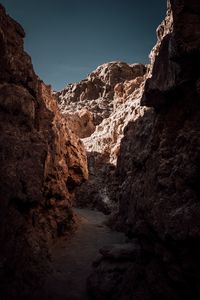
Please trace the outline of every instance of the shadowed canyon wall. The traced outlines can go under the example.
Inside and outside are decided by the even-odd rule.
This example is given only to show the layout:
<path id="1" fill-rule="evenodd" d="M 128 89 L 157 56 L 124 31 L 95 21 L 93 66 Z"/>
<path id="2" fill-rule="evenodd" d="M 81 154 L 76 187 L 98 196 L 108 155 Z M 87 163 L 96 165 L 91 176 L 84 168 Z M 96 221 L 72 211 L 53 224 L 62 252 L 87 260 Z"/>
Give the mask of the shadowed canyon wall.
<path id="1" fill-rule="evenodd" d="M 0 253 L 0 287 L 2 299 L 26 299 L 31 296 L 31 299 L 41 299 L 40 285 L 42 281 L 38 281 L 45 269 L 45 264 L 48 253 L 48 243 L 55 237 L 62 234 L 72 228 L 74 223 L 74 218 L 71 207 L 74 187 L 87 178 L 87 162 L 82 142 L 74 135 L 58 111 L 57 104 L 50 90 L 37 76 L 34 72 L 30 57 L 23 51 L 23 39 L 25 35 L 21 26 L 7 15 L 4 8 L 0 4 L 0 178 L 0 242 L 1 246 Z"/>
<path id="2" fill-rule="evenodd" d="M 200 95 L 199 91 L 200 73 L 200 1 L 182 1 L 171 0 L 171 10 L 168 2 L 167 17 L 158 29 L 158 42 L 151 53 L 152 64 L 149 69 L 149 74 L 144 89 L 141 104 L 155 109 L 148 110 L 134 122 L 130 122 L 126 127 L 120 149 L 116 172 L 119 185 L 117 195 L 119 202 L 119 211 L 116 217 L 114 225 L 124 230 L 133 241 L 132 252 L 117 259 L 113 249 L 103 254 L 102 261 L 95 264 L 94 272 L 89 279 L 89 287 L 94 299 L 167 299 L 200 299 L 199 281 L 200 277 L 200 205 L 199 201 L 200 197 L 199 181 L 200 177 Z"/>
<path id="3" fill-rule="evenodd" d="M 133 217 L 123 216 L 132 220 L 132 228 L 141 227 L 136 225 L 138 217 L 141 213 L 145 216 L 145 219 L 162 238 L 169 235 L 176 239 L 198 237 L 199 190 L 198 186 L 199 178 L 199 148 L 200 144 L 199 135 L 199 90 L 198 86 L 200 74 L 199 69 L 200 56 L 199 37 L 198 39 L 200 21 L 197 17 L 199 12 L 200 5 L 193 3 L 188 4 L 172 1 L 172 8 L 174 21 L 173 26 L 173 32 L 166 35 L 163 39 L 152 70 L 152 77 L 146 81 L 144 92 L 141 103 L 147 106 L 154 107 L 156 111 L 152 114 L 146 113 L 146 120 L 142 118 L 135 123 L 130 124 L 126 129 L 126 133 L 122 143 L 120 157 L 118 163 L 118 175 L 127 175 L 128 169 L 134 182 L 125 185 L 133 191 L 132 197 L 126 197 L 135 208 L 130 211 L 135 213 Z M 124 156 L 128 145 L 130 149 L 128 161 Z M 188 20 L 187 27 L 182 26 L 184 19 Z M 128 181 L 128 176 L 124 179 Z"/>

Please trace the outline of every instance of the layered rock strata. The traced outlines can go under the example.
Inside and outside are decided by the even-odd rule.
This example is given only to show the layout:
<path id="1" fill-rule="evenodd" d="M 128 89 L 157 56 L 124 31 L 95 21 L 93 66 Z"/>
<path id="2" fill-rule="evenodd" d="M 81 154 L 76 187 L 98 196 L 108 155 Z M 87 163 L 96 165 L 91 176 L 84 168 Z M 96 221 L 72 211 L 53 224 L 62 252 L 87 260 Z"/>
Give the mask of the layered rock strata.
<path id="1" fill-rule="evenodd" d="M 162 23 L 162 32 L 166 33 L 158 43 L 151 68 L 152 72 L 146 82 L 141 104 L 155 109 L 146 111 L 141 117 L 127 125 L 121 145 L 116 174 L 118 178 L 119 188 L 117 194 L 120 206 L 114 225 L 124 230 L 131 239 L 136 251 L 128 257 L 124 258 L 121 252 L 117 258 L 110 249 L 110 256 L 105 257 L 105 252 L 100 260 L 94 264 L 94 271 L 89 280 L 89 288 L 94 299 L 164 299 L 168 299 L 200 299 L 199 281 L 200 275 L 200 226 L 199 222 L 200 208 L 199 204 L 200 194 L 199 186 L 200 170 L 200 129 L 199 122 L 200 116 L 199 93 L 200 71 L 200 1 L 182 1 L 170 0 L 173 18 L 173 24 L 170 9 L 168 13 L 167 22 Z"/>
<path id="2" fill-rule="evenodd" d="M 0 287 L 2 299 L 41 299 L 41 289 L 42 281 L 40 277 L 45 269 L 48 250 L 48 243 L 55 237 L 69 230 L 73 225 L 74 219 L 71 207 L 74 187 L 87 178 L 87 163 L 83 144 L 72 132 L 58 110 L 57 103 L 49 87 L 39 80 L 34 72 L 30 58 L 23 50 L 24 31 L 21 26 L 7 15 L 4 8 L 0 4 L 0 133 L 0 231 Z"/>

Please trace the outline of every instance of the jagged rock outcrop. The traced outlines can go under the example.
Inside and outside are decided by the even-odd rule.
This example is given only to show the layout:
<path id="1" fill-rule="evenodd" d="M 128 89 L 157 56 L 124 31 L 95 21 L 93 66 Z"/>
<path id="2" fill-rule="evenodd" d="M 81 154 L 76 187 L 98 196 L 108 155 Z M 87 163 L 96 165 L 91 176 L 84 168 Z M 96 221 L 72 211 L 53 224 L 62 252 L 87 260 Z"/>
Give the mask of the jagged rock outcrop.
<path id="1" fill-rule="evenodd" d="M 146 106 L 153 107 L 155 111 L 147 110 L 141 117 L 127 125 L 121 145 L 117 165 L 119 210 L 117 217 L 113 222 L 126 232 L 130 238 L 136 239 L 136 245 L 140 244 L 141 250 L 132 256 L 132 261 L 126 262 L 119 259 L 115 263 L 113 257 L 104 259 L 94 266 L 94 271 L 89 280 L 89 289 L 95 299 L 171 299 L 200 299 L 199 281 L 200 275 L 200 226 L 199 222 L 200 208 L 199 202 L 200 196 L 199 184 L 200 172 L 200 96 L 199 92 L 200 64 L 200 1 L 182 1 L 170 0 L 174 22 L 168 9 L 168 22 L 162 23 L 165 27 L 160 27 L 166 34 L 161 34 L 162 38 L 159 42 L 151 68 L 152 72 L 146 82 L 141 103 Z M 96 288 L 99 293 L 94 293 Z"/>
<path id="2" fill-rule="evenodd" d="M 110 163 L 116 165 L 117 160 L 119 152 L 120 144 L 122 138 L 124 133 L 124 129 L 130 120 L 136 120 L 140 116 L 144 114 L 145 108 L 140 106 L 140 100 L 145 80 L 145 76 L 139 77 L 132 81 L 127 81 L 120 85 L 120 90 L 123 89 L 123 92 L 119 93 L 119 84 L 115 88 L 115 95 L 113 103 L 115 107 L 111 115 L 103 120 L 102 123 L 97 126 L 95 131 L 90 137 L 83 139 L 84 144 L 88 152 L 96 152 L 104 154 L 108 159 Z M 138 83 L 136 85 L 135 83 L 137 79 Z"/>
<path id="3" fill-rule="evenodd" d="M 83 141 L 87 151 L 89 172 L 89 180 L 76 190 L 76 204 L 82 207 L 86 206 L 99 209 L 105 213 L 110 213 L 118 207 L 118 200 L 116 197 L 116 192 L 115 190 L 118 186 L 118 181 L 115 173 L 116 163 L 119 153 L 121 140 L 124 134 L 124 130 L 129 121 L 136 120 L 142 116 L 146 110 L 146 108 L 140 106 L 140 98 L 135 97 L 134 92 L 129 98 L 118 104 L 117 108 L 114 111 L 109 118 L 104 119 L 102 123 L 96 127 L 95 132 L 90 137 L 83 139 Z M 139 90 L 142 89 L 141 85 Z"/>
<path id="4" fill-rule="evenodd" d="M 79 206 L 86 206 L 99 209 L 105 213 L 110 213 L 117 205 L 117 201 L 114 201 L 115 188 L 118 184 L 116 181 L 114 174 L 114 170 L 119 152 L 120 144 L 123 134 L 124 129 L 130 120 L 135 120 L 144 113 L 145 109 L 140 106 L 140 98 L 142 94 L 145 78 L 145 66 L 137 64 L 131 66 L 132 73 L 139 76 L 133 79 L 129 80 L 129 75 L 125 81 L 125 76 L 127 68 L 126 64 L 121 63 L 119 64 L 126 68 L 120 72 L 124 74 L 123 81 L 114 85 L 114 83 L 111 91 L 112 93 L 112 98 L 108 100 L 113 106 L 111 115 L 105 119 L 104 113 L 103 115 L 104 119 L 96 128 L 93 134 L 88 137 L 83 139 L 83 142 L 87 151 L 89 171 L 89 180 L 78 189 L 76 193 L 76 204 Z M 112 78 L 117 76 L 114 66 L 113 64 L 108 75 Z"/>
<path id="5" fill-rule="evenodd" d="M 87 178 L 87 163 L 83 144 L 71 131 L 58 110 L 56 100 L 52 94 L 50 88 L 40 81 L 34 72 L 30 58 L 23 50 L 24 31 L 21 26 L 7 15 L 4 8 L 0 4 L 0 178 L 0 242 L 1 246 L 0 253 L 0 282 L 1 298 L 5 300 L 9 299 L 41 299 L 42 274 L 45 269 L 48 252 L 48 242 L 73 226 L 74 219 L 71 207 L 74 187 Z"/>
<path id="6" fill-rule="evenodd" d="M 123 62 L 109 62 L 111 63 L 106 63 L 100 66 L 94 71 L 90 74 L 89 74 L 87 78 L 76 84 L 69 84 L 65 89 L 60 92 L 56 93 L 60 109 L 63 115 L 66 113 L 73 113 L 82 109 L 83 108 L 88 110 L 93 113 L 94 120 L 94 124 L 97 125 L 101 123 L 103 119 L 109 117 L 113 109 L 114 88 L 118 83 L 122 83 L 127 80 L 132 80 L 139 76 L 143 76 L 146 69 L 144 65 L 140 64 L 134 64 L 130 65 Z"/>
<path id="7" fill-rule="evenodd" d="M 151 51 L 149 55 L 150 63 L 148 70 L 148 76 L 151 77 L 152 75 L 152 71 L 154 64 L 155 61 L 160 49 L 161 43 L 164 37 L 168 34 L 172 32 L 173 28 L 173 16 L 171 8 L 171 5 L 169 0 L 167 0 L 167 10 L 165 19 L 164 19 L 158 27 L 156 31 L 157 38 L 157 42 L 156 44 Z"/>
<path id="8" fill-rule="evenodd" d="M 78 189 L 76 193 L 76 204 L 82 207 L 86 206 L 99 209 L 106 213 L 110 213 L 117 204 L 110 201 L 111 198 L 110 191 L 112 194 L 114 189 L 109 186 L 111 182 L 114 187 L 116 178 L 112 177 L 118 154 L 123 131 L 129 120 L 138 118 L 143 112 L 145 108 L 140 108 L 139 101 L 144 83 L 147 67 L 142 64 L 128 64 L 121 62 L 112 62 L 101 65 L 86 78 L 79 83 L 68 85 L 63 91 L 56 93 L 61 113 L 69 124 L 73 123 L 73 131 L 81 137 L 87 151 L 89 172 L 89 180 Z"/>

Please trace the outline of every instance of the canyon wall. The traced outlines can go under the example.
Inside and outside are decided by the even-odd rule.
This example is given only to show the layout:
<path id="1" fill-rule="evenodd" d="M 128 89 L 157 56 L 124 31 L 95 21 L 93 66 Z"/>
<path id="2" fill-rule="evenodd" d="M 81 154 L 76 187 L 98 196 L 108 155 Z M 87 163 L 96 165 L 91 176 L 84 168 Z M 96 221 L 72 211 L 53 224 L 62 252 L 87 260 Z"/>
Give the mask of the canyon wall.
<path id="1" fill-rule="evenodd" d="M 199 178 L 199 154 L 200 136 L 198 120 L 199 116 L 199 80 L 200 70 L 199 66 L 200 52 L 198 35 L 200 22 L 198 16 L 200 5 L 195 2 L 188 4 L 172 1 L 173 22 L 173 32 L 166 35 L 163 39 L 152 70 L 152 77 L 147 79 L 141 103 L 147 106 L 154 107 L 155 111 L 150 118 L 145 114 L 146 121 L 141 118 L 138 122 L 127 125 L 125 137 L 122 142 L 120 156 L 118 162 L 118 175 L 128 180 L 135 180 L 130 184 L 122 182 L 133 191 L 132 197 L 128 197 L 130 206 L 134 206 L 128 213 L 134 212 L 134 216 L 125 216 L 126 220 L 132 220 L 129 225 L 132 231 L 140 227 L 136 222 L 141 212 L 145 217 L 146 222 L 151 224 L 151 228 L 163 238 L 168 235 L 175 239 L 198 237 L 198 214 L 199 206 L 198 202 L 199 194 L 198 182 Z M 130 158 L 124 159 L 128 146 L 130 150 Z M 186 28 L 182 25 L 188 20 Z M 121 198 L 122 207 L 124 201 Z M 130 170 L 130 175 L 126 176 Z"/>
<path id="2" fill-rule="evenodd" d="M 122 247 L 121 252 L 114 249 L 103 251 L 102 259 L 94 264 L 94 271 L 88 282 L 90 291 L 95 299 L 163 299 L 180 299 L 200 299 L 199 281 L 200 275 L 200 200 L 199 182 L 200 174 L 200 88 L 200 1 L 171 0 L 171 10 L 169 1 L 167 16 L 165 20 L 158 29 L 158 43 L 151 53 L 152 64 L 149 69 L 148 79 L 145 84 L 141 104 L 154 109 L 145 111 L 144 115 L 126 126 L 121 144 L 116 173 L 119 186 L 117 193 L 119 204 L 119 210 L 112 222 L 114 226 L 126 232 L 131 241 L 131 251 Z"/>
<path id="3" fill-rule="evenodd" d="M 109 62 L 111 63 L 106 63 L 100 66 L 86 77 L 85 79 L 78 83 L 72 84 L 67 85 L 62 91 L 56 93 L 58 99 L 59 107 L 63 115 L 69 115 L 70 113 L 74 114 L 75 111 L 81 111 L 82 109 L 86 109 L 90 111 L 93 115 L 93 120 L 95 125 L 99 124 L 112 113 L 113 109 L 114 89 L 118 83 L 122 83 L 128 80 L 132 80 L 139 76 L 142 76 L 145 72 L 145 66 L 141 64 L 129 64 L 122 62 Z M 86 135 L 82 137 L 88 137 Z"/>
<path id="4" fill-rule="evenodd" d="M 87 178 L 87 164 L 85 151 L 82 143 L 72 132 L 58 110 L 56 99 L 52 94 L 51 89 L 38 78 L 33 69 L 30 57 L 23 51 L 23 40 L 25 33 L 21 26 L 7 15 L 4 8 L 0 4 L 0 178 L 0 242 L 1 246 L 0 253 L 0 287 L 2 299 L 41 299 L 41 293 L 40 288 L 42 284 L 41 276 L 46 267 L 46 262 L 48 254 L 48 244 L 55 237 L 63 234 L 72 228 L 74 224 L 74 217 L 71 208 L 74 188 Z"/>
<path id="5" fill-rule="evenodd" d="M 121 140 L 123 136 L 123 130 L 130 120 L 134 120 L 144 113 L 145 108 L 139 107 L 140 99 L 146 76 L 147 66 L 140 64 L 127 64 L 123 62 L 110 62 L 100 66 L 79 83 L 69 85 L 63 90 L 57 94 L 59 106 L 62 114 L 68 122 L 73 124 L 73 130 L 77 133 L 84 143 L 87 152 L 89 172 L 89 180 L 80 187 L 76 192 L 76 205 L 83 207 L 97 208 L 105 213 L 110 213 L 117 205 L 117 201 L 112 201 L 116 184 L 114 172 L 119 151 Z"/>

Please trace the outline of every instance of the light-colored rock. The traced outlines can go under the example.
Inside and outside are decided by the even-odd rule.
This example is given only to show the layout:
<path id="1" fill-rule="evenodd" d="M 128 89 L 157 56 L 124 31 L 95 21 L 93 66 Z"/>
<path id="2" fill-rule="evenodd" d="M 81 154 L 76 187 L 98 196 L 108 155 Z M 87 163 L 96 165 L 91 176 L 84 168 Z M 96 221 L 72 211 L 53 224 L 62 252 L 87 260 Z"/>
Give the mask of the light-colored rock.
<path id="1" fill-rule="evenodd" d="M 92 135 L 82 140 L 85 146 L 87 152 L 89 165 L 89 181 L 83 184 L 77 192 L 76 197 L 77 204 L 81 206 L 85 205 L 93 208 L 97 208 L 101 210 L 105 213 L 109 213 L 115 209 L 117 205 L 117 201 L 113 201 L 113 196 L 116 184 L 115 182 L 114 171 L 119 153 L 121 140 L 123 137 L 125 128 L 130 121 L 134 121 L 142 116 L 146 110 L 146 108 L 140 106 L 140 98 L 142 94 L 145 78 L 145 76 L 139 76 L 132 80 L 117 84 L 114 89 L 113 112 L 98 125 Z"/>
<path id="2" fill-rule="evenodd" d="M 115 182 L 113 175 L 120 147 L 120 143 L 124 129 L 130 120 L 134 120 L 143 114 L 145 108 L 140 106 L 140 101 L 145 79 L 146 66 L 139 64 L 128 64 L 121 62 L 112 62 L 101 65 L 84 80 L 76 84 L 70 85 L 57 94 L 59 106 L 62 114 L 69 124 L 73 124 L 73 130 L 81 137 L 87 151 L 89 170 L 89 181 L 82 185 L 76 192 L 76 201 L 77 205 L 100 209 L 105 213 L 110 213 L 117 204 L 110 201 L 111 197 L 110 193 L 113 189 L 109 185 L 111 181 Z"/>
<path id="3" fill-rule="evenodd" d="M 146 108 L 140 106 L 140 100 L 142 93 L 146 77 L 145 76 L 139 76 L 132 80 L 127 80 L 121 83 L 116 84 L 114 88 L 113 111 L 108 118 L 106 118 L 97 126 L 95 131 L 90 137 L 83 139 L 84 144 L 88 152 L 96 152 L 101 153 L 108 158 L 109 163 L 116 165 L 121 140 L 123 136 L 124 130 L 129 121 L 133 121 L 142 116 Z"/>
<path id="4" fill-rule="evenodd" d="M 113 110 L 114 87 L 119 83 L 122 83 L 127 80 L 133 80 L 139 76 L 143 76 L 146 70 L 145 66 L 141 64 L 127 64 L 123 62 L 110 62 L 100 66 L 90 74 L 89 74 L 87 78 L 76 84 L 69 84 L 66 88 L 61 91 L 56 93 L 58 100 L 60 110 L 62 114 L 73 113 L 80 110 L 84 108 L 88 110 L 93 113 L 94 119 L 94 124 L 97 125 L 101 123 L 103 119 L 109 117 Z"/>

